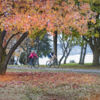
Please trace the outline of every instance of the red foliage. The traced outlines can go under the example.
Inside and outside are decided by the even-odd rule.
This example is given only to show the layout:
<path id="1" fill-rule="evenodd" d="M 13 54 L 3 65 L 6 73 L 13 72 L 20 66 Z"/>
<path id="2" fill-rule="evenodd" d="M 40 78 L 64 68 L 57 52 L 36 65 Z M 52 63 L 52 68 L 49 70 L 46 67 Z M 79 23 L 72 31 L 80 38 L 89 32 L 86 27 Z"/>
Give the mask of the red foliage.
<path id="1" fill-rule="evenodd" d="M 29 72 L 10 72 L 5 75 L 3 76 L 0 76 L 0 82 L 7 82 L 9 83 L 10 81 L 10 84 L 25 84 L 29 83 L 33 85 L 31 86 L 37 86 L 44 87 L 48 86 L 50 87 L 54 87 L 58 86 L 62 84 L 72 84 L 72 88 L 78 88 L 79 84 L 94 84 L 98 78 L 97 76 L 89 74 L 85 74 L 71 73 L 64 73 L 60 72 L 56 73 L 48 72 L 33 72 L 35 73 Z"/>

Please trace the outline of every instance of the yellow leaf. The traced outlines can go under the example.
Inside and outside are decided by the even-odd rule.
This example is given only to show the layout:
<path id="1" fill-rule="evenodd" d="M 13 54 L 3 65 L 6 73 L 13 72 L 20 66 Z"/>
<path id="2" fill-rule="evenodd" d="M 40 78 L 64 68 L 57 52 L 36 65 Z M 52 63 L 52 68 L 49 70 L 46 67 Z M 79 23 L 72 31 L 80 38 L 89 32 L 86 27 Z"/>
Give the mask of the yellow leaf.
<path id="1" fill-rule="evenodd" d="M 94 25 L 96 21 L 93 19 L 91 21 Z"/>
<path id="2" fill-rule="evenodd" d="M 98 32 L 97 34 L 96 32 L 95 37 L 97 37 L 98 39 L 99 35 Z"/>

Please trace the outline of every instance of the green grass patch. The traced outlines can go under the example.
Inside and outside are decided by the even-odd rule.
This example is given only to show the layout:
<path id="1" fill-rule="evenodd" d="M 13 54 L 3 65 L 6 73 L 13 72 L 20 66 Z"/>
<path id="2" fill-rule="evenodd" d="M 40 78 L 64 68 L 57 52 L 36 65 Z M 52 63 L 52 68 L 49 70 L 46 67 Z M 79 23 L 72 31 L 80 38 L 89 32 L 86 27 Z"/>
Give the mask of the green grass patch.
<path id="1" fill-rule="evenodd" d="M 95 66 L 90 63 L 87 63 L 83 65 L 74 63 L 70 63 L 68 64 L 64 64 L 60 65 L 60 68 L 66 68 L 79 69 L 98 69 L 96 70 L 100 69 L 100 66 Z"/>
<path id="2" fill-rule="evenodd" d="M 66 68 L 70 69 L 68 68 L 73 69 L 98 69 L 96 70 L 100 69 L 100 66 L 95 66 L 91 64 L 93 63 L 87 63 L 83 65 L 75 63 L 68 63 L 66 64 L 61 64 L 60 66 L 56 66 L 56 68 L 64 68 L 68 69 Z M 26 67 L 25 68 L 29 67 L 29 65 L 9 65 L 7 66 L 14 67 L 20 67 L 18 68 L 22 67 Z M 44 65 L 40 65 L 39 67 L 43 68 L 46 68 L 48 66 Z M 53 66 L 50 67 L 53 68 Z M 40 70 L 41 71 L 39 68 L 38 71 Z M 38 69 L 38 66 L 36 66 L 37 67 Z M 43 70 L 42 69 L 42 71 L 43 71 Z"/>

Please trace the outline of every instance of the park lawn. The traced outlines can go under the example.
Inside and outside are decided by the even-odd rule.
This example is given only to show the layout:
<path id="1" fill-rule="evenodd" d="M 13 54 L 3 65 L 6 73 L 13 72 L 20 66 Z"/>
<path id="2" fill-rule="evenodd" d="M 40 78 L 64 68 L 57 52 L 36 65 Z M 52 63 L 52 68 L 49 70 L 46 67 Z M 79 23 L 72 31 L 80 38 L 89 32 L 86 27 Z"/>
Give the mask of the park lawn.
<path id="1" fill-rule="evenodd" d="M 64 68 L 77 69 L 94 69 L 97 70 L 95 69 L 99 70 L 100 68 L 100 66 L 95 66 L 90 63 L 87 63 L 83 65 L 75 63 L 67 63 L 69 64 L 64 64 L 60 65 L 60 68 Z"/>
<path id="2" fill-rule="evenodd" d="M 100 75 L 92 74 L 80 73 L 66 72 L 46 72 L 40 71 L 38 72 L 34 70 L 21 70 L 9 69 L 6 74 L 7 75 L 1 76 L 0 77 L 0 100 L 100 100 Z"/>
<path id="3" fill-rule="evenodd" d="M 85 63 L 87 64 L 82 65 L 75 63 L 69 63 L 65 64 L 61 64 L 59 67 L 58 65 L 54 67 L 59 68 L 73 69 L 88 69 L 86 70 L 91 69 L 100 70 L 100 66 L 95 66 L 90 63 Z M 12 67 L 16 67 L 14 66 L 19 67 L 28 67 L 28 65 L 8 65 L 8 66 Z M 44 68 L 48 67 L 45 65 L 40 65 L 39 67 Z M 50 67 L 53 68 L 53 66 Z"/>

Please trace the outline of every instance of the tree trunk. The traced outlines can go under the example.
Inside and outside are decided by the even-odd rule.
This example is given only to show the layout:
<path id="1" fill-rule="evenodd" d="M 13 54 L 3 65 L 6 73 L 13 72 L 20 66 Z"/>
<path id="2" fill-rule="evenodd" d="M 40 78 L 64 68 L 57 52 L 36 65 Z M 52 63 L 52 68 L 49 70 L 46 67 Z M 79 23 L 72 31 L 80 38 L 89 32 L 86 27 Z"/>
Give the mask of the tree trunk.
<path id="1" fill-rule="evenodd" d="M 93 65 L 100 65 L 100 51 L 97 49 L 96 48 L 93 52 Z"/>
<path id="2" fill-rule="evenodd" d="M 38 57 L 37 62 L 38 68 L 39 66 L 39 54 L 38 56 L 39 52 L 39 40 L 40 40 L 38 36 L 37 37 L 36 39 L 37 43 L 37 53 Z"/>
<path id="3" fill-rule="evenodd" d="M 100 65 L 100 36 L 99 38 L 95 38 L 94 36 L 94 38 L 92 37 L 89 42 L 90 47 L 93 53 L 93 65 L 97 66 Z"/>
<path id="4" fill-rule="evenodd" d="M 87 43 L 81 47 L 81 52 L 79 64 L 84 64 L 85 56 L 86 55 Z"/>
<path id="5" fill-rule="evenodd" d="M 62 56 L 59 61 L 59 65 L 60 65 L 65 55 L 65 51 L 64 51 Z"/>
<path id="6" fill-rule="evenodd" d="M 54 34 L 55 34 L 53 37 L 53 41 L 54 53 L 57 59 L 57 32 L 56 30 Z M 57 60 L 56 58 L 56 62 L 57 64 Z"/>
<path id="7" fill-rule="evenodd" d="M 68 49 L 70 50 L 66 50 L 69 52 L 66 52 L 64 63 L 65 65 L 67 60 L 67 59 L 72 49 L 72 48 L 72 47 Z"/>
<path id="8" fill-rule="evenodd" d="M 84 47 L 84 51 L 82 60 L 82 64 L 84 64 L 85 56 L 86 56 L 87 46 L 87 42 Z"/>
<path id="9" fill-rule="evenodd" d="M 27 65 L 29 62 L 29 56 L 31 52 L 31 48 L 32 50 L 31 46 L 29 49 L 27 46 Z"/>
<path id="10" fill-rule="evenodd" d="M 83 46 L 81 46 L 81 51 L 79 64 L 82 64 L 83 52 Z"/>
<path id="11" fill-rule="evenodd" d="M 20 38 L 10 50 L 8 54 L 6 56 L 6 49 L 2 47 L 1 42 L 0 45 L 0 73 L 1 75 L 5 74 L 7 69 L 7 65 L 12 55 L 16 49 L 27 36 L 28 34 L 28 32 L 27 32 L 23 33 L 23 34 Z"/>
<path id="12" fill-rule="evenodd" d="M 0 48 L 0 73 L 1 75 L 5 74 L 7 67 L 6 68 L 5 63 L 6 55 L 5 50 L 2 49 L 4 48 Z M 2 51 L 1 52 L 1 50 L 2 50 Z"/>

